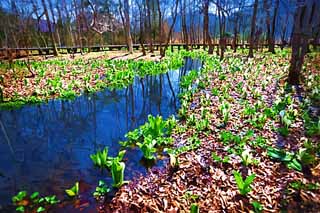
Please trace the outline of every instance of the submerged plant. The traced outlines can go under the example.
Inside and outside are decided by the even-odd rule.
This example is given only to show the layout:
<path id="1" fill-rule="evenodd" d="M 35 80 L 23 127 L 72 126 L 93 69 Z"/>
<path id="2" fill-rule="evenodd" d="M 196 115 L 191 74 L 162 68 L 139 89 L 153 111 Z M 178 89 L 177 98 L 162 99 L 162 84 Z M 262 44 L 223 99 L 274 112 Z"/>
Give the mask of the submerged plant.
<path id="1" fill-rule="evenodd" d="M 111 170 L 112 177 L 113 181 L 113 187 L 119 188 L 120 187 L 124 184 L 128 182 L 129 181 L 124 181 L 124 177 L 125 163 L 120 161 L 122 160 L 121 159 L 117 157 L 112 159 Z"/>
<path id="2" fill-rule="evenodd" d="M 56 204 L 60 202 L 55 195 L 50 196 L 40 197 L 40 196 L 39 192 L 35 192 L 28 196 L 26 191 L 19 191 L 18 194 L 12 197 L 12 201 L 13 203 L 16 207 L 16 211 L 19 212 L 31 211 L 32 212 L 42 212 L 47 211 L 47 209 Z"/>
<path id="3" fill-rule="evenodd" d="M 156 138 L 163 135 L 165 132 L 166 122 L 164 121 L 163 120 L 161 116 L 158 116 L 154 117 L 151 115 L 149 115 L 148 118 L 148 123 L 145 124 L 142 129 L 143 135 L 150 135 L 154 138 Z"/>
<path id="4" fill-rule="evenodd" d="M 139 147 L 143 154 L 146 159 L 150 160 L 154 160 L 155 158 L 154 153 L 156 153 L 156 148 L 154 148 L 157 143 L 158 142 L 154 139 L 153 139 L 151 135 L 147 135 L 149 136 L 145 137 L 143 143 L 138 142 L 137 145 Z"/>
<path id="5" fill-rule="evenodd" d="M 251 174 L 249 177 L 248 175 L 244 181 L 243 178 L 239 172 L 235 171 L 233 173 L 236 183 L 238 187 L 238 189 L 241 195 L 245 195 L 251 191 L 251 187 L 250 186 L 252 182 L 253 182 L 255 178 L 255 174 Z"/>
<path id="6" fill-rule="evenodd" d="M 98 150 L 96 154 L 91 154 L 90 157 L 94 164 L 96 166 L 100 168 L 110 168 L 111 166 L 111 159 L 112 158 L 108 157 L 108 147 L 105 147 L 102 151 Z"/>
<path id="7" fill-rule="evenodd" d="M 100 180 L 97 187 L 96 188 L 94 193 L 93 191 L 93 196 L 97 199 L 99 199 L 99 197 L 104 196 L 108 193 L 110 192 L 110 188 L 108 187 L 104 181 Z"/>
<path id="8" fill-rule="evenodd" d="M 74 186 L 73 186 L 69 189 L 67 189 L 65 190 L 66 194 L 70 197 L 74 197 L 79 195 L 79 182 L 76 182 Z"/>

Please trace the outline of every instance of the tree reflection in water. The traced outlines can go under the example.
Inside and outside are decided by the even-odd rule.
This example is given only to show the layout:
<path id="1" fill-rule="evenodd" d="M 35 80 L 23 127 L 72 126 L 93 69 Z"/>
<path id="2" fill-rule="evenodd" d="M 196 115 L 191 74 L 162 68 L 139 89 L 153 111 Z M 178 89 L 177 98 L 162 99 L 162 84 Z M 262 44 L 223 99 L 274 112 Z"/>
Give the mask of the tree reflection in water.
<path id="1" fill-rule="evenodd" d="M 146 121 L 149 114 L 156 115 L 160 114 L 165 118 L 175 113 L 178 105 L 179 82 L 181 77 L 188 71 L 192 69 L 199 69 L 201 65 L 200 61 L 195 61 L 187 59 L 184 67 L 176 71 L 171 71 L 165 74 L 157 76 L 148 76 L 143 79 L 135 79 L 134 84 L 125 89 L 112 91 L 106 90 L 93 94 L 83 95 L 71 101 L 53 100 L 43 104 L 27 106 L 17 110 L 7 111 L 0 111 L 0 117 L 1 123 L 0 136 L 0 205 L 8 204 L 15 193 L 20 190 L 37 191 L 43 194 L 55 194 L 59 197 L 63 197 L 64 190 L 80 179 L 94 187 L 101 178 L 110 183 L 112 179 L 107 175 L 94 168 L 89 156 L 98 149 L 108 146 L 110 155 L 115 155 L 119 149 L 118 141 L 123 140 L 126 133 L 142 124 Z M 144 174 L 147 170 L 139 163 L 142 153 L 129 149 L 126 155 L 127 160 L 126 164 L 125 179 L 129 180 L 138 173 Z M 162 161 L 157 161 L 157 166 L 161 166 Z"/>

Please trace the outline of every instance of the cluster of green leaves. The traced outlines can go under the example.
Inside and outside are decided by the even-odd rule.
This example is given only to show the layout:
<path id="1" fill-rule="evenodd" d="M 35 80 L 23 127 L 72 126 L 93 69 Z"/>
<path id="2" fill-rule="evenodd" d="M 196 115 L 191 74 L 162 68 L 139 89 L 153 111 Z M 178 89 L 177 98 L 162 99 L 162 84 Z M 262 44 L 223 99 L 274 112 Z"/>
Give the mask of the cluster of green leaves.
<path id="1" fill-rule="evenodd" d="M 179 119 L 183 120 L 187 118 L 187 114 L 189 107 L 189 102 L 185 100 L 181 101 L 181 107 L 178 112 L 179 118 Z M 190 94 L 192 94 L 191 92 Z"/>
<path id="2" fill-rule="evenodd" d="M 222 102 L 219 106 L 219 110 L 223 118 L 223 122 L 225 126 L 226 125 L 229 119 L 230 115 L 230 104 L 226 101 L 222 101 Z"/>
<path id="3" fill-rule="evenodd" d="M 189 151 L 197 149 L 201 144 L 201 142 L 199 138 L 197 133 L 194 134 L 188 138 L 184 145 L 180 146 L 176 148 L 165 148 L 164 152 L 165 151 L 169 154 L 170 158 L 170 162 L 172 166 L 177 166 L 179 163 L 177 157 L 180 154 Z"/>
<path id="4" fill-rule="evenodd" d="M 47 211 L 50 207 L 60 202 L 56 197 L 55 195 L 42 197 L 40 196 L 39 192 L 36 192 L 32 193 L 29 197 L 26 191 L 19 191 L 18 194 L 12 197 L 12 201 L 13 203 L 16 207 L 16 211 L 19 212 L 24 212 L 28 211 L 33 212 L 43 212 Z"/>
<path id="5" fill-rule="evenodd" d="M 218 163 L 229 163 L 230 161 L 230 157 L 227 155 L 223 157 L 223 158 L 216 153 L 217 152 L 212 152 L 212 156 L 211 154 L 213 160 Z"/>
<path id="6" fill-rule="evenodd" d="M 251 203 L 253 207 L 255 213 L 259 213 L 263 212 L 263 207 L 261 203 L 257 201 L 254 201 Z"/>
<path id="7" fill-rule="evenodd" d="M 112 186 L 118 188 L 122 186 L 124 184 L 129 182 L 127 181 L 125 181 L 124 178 L 125 163 L 123 162 L 122 161 L 123 155 L 121 155 L 119 154 L 118 156 L 112 159 L 111 170 L 111 171 L 113 182 Z"/>
<path id="8" fill-rule="evenodd" d="M 104 181 L 100 180 L 97 187 L 96 188 L 94 193 L 93 191 L 93 196 L 97 199 L 98 199 L 102 196 L 104 196 L 108 193 L 109 193 L 111 189 L 110 189 Z"/>
<path id="9" fill-rule="evenodd" d="M 311 116 L 309 116 L 309 112 L 307 111 L 305 111 L 303 115 L 305 130 L 306 128 L 306 135 L 310 137 L 316 136 L 320 136 L 320 118 L 311 118 Z"/>
<path id="10" fill-rule="evenodd" d="M 176 168 L 178 167 L 180 162 L 179 161 L 178 155 L 180 154 L 177 149 L 169 148 L 165 148 L 164 150 L 169 156 L 169 158 L 170 162 L 169 160 L 170 165 L 172 168 Z"/>
<path id="11" fill-rule="evenodd" d="M 66 194 L 70 197 L 77 197 L 79 194 L 79 182 L 77 182 L 70 188 L 65 190 Z"/>
<path id="12" fill-rule="evenodd" d="M 254 131 L 253 130 L 249 130 L 246 132 L 239 134 L 235 134 L 230 131 L 224 130 L 222 130 L 219 135 L 219 139 L 221 140 L 224 145 L 236 145 L 240 147 L 238 148 L 243 148 L 249 140 L 251 140 L 254 135 Z M 234 144 L 231 144 L 232 143 Z"/>
<path id="13" fill-rule="evenodd" d="M 115 187 L 119 187 L 125 183 L 124 178 L 125 163 L 123 162 L 122 161 L 124 156 L 126 152 L 126 150 L 119 151 L 118 155 L 116 157 L 112 157 L 108 156 L 108 148 L 106 147 L 105 149 L 101 151 L 97 151 L 97 153 L 95 154 L 90 155 L 91 160 L 93 161 L 94 165 L 99 167 L 100 168 L 105 168 L 111 171 L 113 182 L 113 186 Z"/>
<path id="14" fill-rule="evenodd" d="M 302 171 L 303 166 L 307 166 L 313 164 L 315 161 L 315 156 L 311 149 L 305 148 L 301 148 L 295 153 L 290 152 L 280 149 L 269 147 L 267 151 L 268 155 L 269 156 L 273 159 L 275 159 L 285 163 L 289 169 L 293 169 L 298 171 Z"/>
<path id="15" fill-rule="evenodd" d="M 147 135 L 149 136 L 144 137 L 144 139 L 143 143 L 137 142 L 137 146 L 139 147 L 143 154 L 145 159 L 149 160 L 153 160 L 156 159 L 155 154 L 157 150 L 155 147 L 157 143 L 158 142 L 154 139 L 153 139 L 151 135 Z"/>
<path id="16" fill-rule="evenodd" d="M 259 162 L 256 158 L 255 160 L 249 149 L 245 149 L 241 154 L 240 156 L 242 161 L 242 163 L 244 166 L 248 166 L 252 164 L 253 164 L 257 165 Z"/>
<path id="17" fill-rule="evenodd" d="M 100 168 L 108 168 L 110 169 L 112 163 L 112 159 L 114 158 L 108 156 L 108 147 L 106 147 L 102 150 L 99 150 L 95 153 L 97 154 L 91 154 L 90 157 L 94 164 L 96 166 Z"/>
<path id="18" fill-rule="evenodd" d="M 192 85 L 194 82 L 198 77 L 198 72 L 195 70 L 190 71 L 187 75 L 182 76 L 180 82 L 180 87 L 184 89 L 189 89 L 193 86 Z"/>
<path id="19" fill-rule="evenodd" d="M 154 153 L 156 153 L 156 147 L 170 146 L 174 140 L 170 136 L 177 123 L 176 119 L 173 116 L 164 121 L 161 116 L 156 116 L 148 115 L 148 122 L 136 129 L 127 133 L 125 136 L 128 140 L 124 142 L 119 143 L 126 147 L 137 145 L 140 149 L 144 155 L 145 159 L 151 160 L 155 159 Z"/>
<path id="20" fill-rule="evenodd" d="M 251 191 L 251 186 L 250 186 L 252 182 L 253 182 L 255 178 L 255 174 L 252 174 L 246 177 L 246 179 L 243 179 L 242 175 L 238 172 L 237 171 L 233 171 L 233 173 L 236 183 L 238 187 L 238 189 L 241 195 L 245 195 Z"/>
<path id="21" fill-rule="evenodd" d="M 190 213 L 199 213 L 200 211 L 199 204 L 195 203 L 192 203 L 190 209 Z"/>
<path id="22" fill-rule="evenodd" d="M 319 182 L 313 183 L 308 183 L 306 184 L 300 181 L 294 181 L 289 184 L 289 187 L 295 190 L 309 190 L 307 191 L 319 190 L 320 188 L 320 184 Z"/>

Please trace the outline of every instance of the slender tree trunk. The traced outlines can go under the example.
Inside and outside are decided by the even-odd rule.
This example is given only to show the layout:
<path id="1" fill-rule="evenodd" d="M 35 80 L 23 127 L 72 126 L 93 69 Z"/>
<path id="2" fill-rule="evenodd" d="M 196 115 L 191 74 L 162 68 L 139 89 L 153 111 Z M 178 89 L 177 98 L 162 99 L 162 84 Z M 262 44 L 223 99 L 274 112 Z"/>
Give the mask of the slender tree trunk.
<path id="1" fill-rule="evenodd" d="M 209 20 L 208 10 L 209 6 L 209 0 L 203 0 L 203 13 L 204 17 L 203 32 L 203 45 L 205 49 L 208 40 L 207 35 L 208 37 Z"/>
<path id="2" fill-rule="evenodd" d="M 258 0 L 255 0 L 254 3 L 253 15 L 252 18 L 251 27 L 250 42 L 249 55 L 248 57 L 252 58 L 253 56 L 254 40 L 256 39 L 254 39 L 256 24 L 256 19 L 258 4 Z"/>
<path id="3" fill-rule="evenodd" d="M 273 51 L 272 50 L 272 41 L 270 27 L 271 29 L 270 22 L 271 22 L 270 19 L 270 7 L 269 2 L 270 4 L 269 0 L 264 0 L 263 5 L 264 3 L 264 8 L 266 11 L 266 23 L 267 33 L 266 37 L 268 44 L 268 51 L 274 53 L 274 48 Z"/>
<path id="4" fill-rule="evenodd" d="M 160 2 L 161 1 L 157 0 L 158 10 L 158 23 L 159 27 L 158 25 L 159 37 L 159 45 L 160 55 L 164 54 L 161 52 L 166 51 L 162 49 L 162 38 L 163 40 L 162 36 L 163 38 L 162 31 L 162 15 L 161 11 Z"/>
<path id="5" fill-rule="evenodd" d="M 281 36 L 281 50 L 283 50 L 283 49 L 286 44 L 287 43 L 285 38 L 286 36 L 287 27 L 289 15 L 288 13 L 286 16 L 286 19 L 282 27 Z"/>
<path id="6" fill-rule="evenodd" d="M 221 4 L 218 5 L 220 5 L 218 10 L 219 24 L 220 37 L 219 41 L 220 53 L 220 59 L 221 61 L 224 57 L 224 53 L 226 48 L 226 39 L 225 32 L 226 18 L 224 13 L 221 9 Z"/>
<path id="7" fill-rule="evenodd" d="M 153 52 L 153 45 L 152 32 L 151 17 L 150 1 L 148 0 L 146 0 L 147 12 L 147 32 L 149 39 L 150 50 L 149 50 L 152 54 Z"/>
<path id="8" fill-rule="evenodd" d="M 54 56 L 58 56 L 58 52 L 55 41 L 54 36 L 54 34 L 52 30 L 50 19 L 47 8 L 45 1 L 46 0 L 41 0 L 44 10 L 44 11 L 46 18 L 47 23 L 49 32 L 51 39 L 53 47 L 54 55 Z"/>
<path id="9" fill-rule="evenodd" d="M 176 20 L 178 7 L 179 3 L 179 0 L 176 0 L 175 2 L 175 6 L 173 12 L 173 21 L 170 27 L 168 35 L 166 41 L 164 48 L 163 55 L 160 56 L 163 57 L 165 56 L 165 52 L 167 48 L 170 41 L 170 40 L 173 30 Z"/>
<path id="10" fill-rule="evenodd" d="M 274 6 L 274 11 L 272 23 L 271 38 L 270 37 L 271 43 L 269 46 L 269 50 L 267 51 L 274 53 L 275 53 L 275 35 L 276 21 L 278 12 L 279 4 L 279 0 L 276 0 L 275 7 Z"/>
<path id="11" fill-rule="evenodd" d="M 233 52 L 236 53 L 237 49 L 237 44 L 238 30 L 238 20 L 235 21 L 234 31 L 233 46 Z M 238 16 L 237 19 L 239 18 Z"/>
<path id="12" fill-rule="evenodd" d="M 317 4 L 316 0 L 310 0 L 306 1 L 300 1 L 297 3 L 297 7 L 294 20 L 294 26 L 293 33 L 291 41 L 292 48 L 292 52 L 289 70 L 288 79 L 288 84 L 295 85 L 299 84 L 300 78 L 301 69 L 304 62 L 304 58 L 307 52 L 309 39 L 311 38 L 312 34 L 312 24 L 314 20 L 315 16 L 315 11 L 319 11 L 319 1 Z"/>
<path id="13" fill-rule="evenodd" d="M 75 46 L 75 40 L 73 35 L 71 26 L 70 21 L 71 19 L 68 11 L 67 6 L 68 5 L 64 4 L 64 10 L 66 14 L 67 21 L 66 24 L 67 31 L 69 34 L 71 41 L 71 45 L 74 46 Z M 65 44 L 66 46 L 69 45 L 69 44 L 65 38 Z"/>
<path id="14" fill-rule="evenodd" d="M 81 26 L 78 14 L 79 14 L 78 11 L 77 4 L 76 0 L 73 0 L 74 8 L 74 14 L 76 18 L 75 23 L 76 23 L 77 35 L 77 45 L 81 46 L 80 47 L 81 55 L 82 53 L 82 41 Z"/>
<path id="15" fill-rule="evenodd" d="M 204 18 L 204 46 L 205 46 L 207 42 L 209 45 L 208 53 L 211 54 L 213 53 L 213 48 L 212 41 L 210 36 L 209 27 L 209 0 L 204 0 L 203 5 L 204 3 L 203 8 Z"/>
<path id="16" fill-rule="evenodd" d="M 53 23 L 55 27 L 54 35 L 55 34 L 56 36 L 57 41 L 58 39 L 58 45 L 61 46 L 61 44 L 59 32 L 57 23 L 56 18 L 54 12 L 52 1 L 53 0 L 48 0 L 50 12 L 52 17 Z"/>
<path id="17" fill-rule="evenodd" d="M 185 45 L 186 50 L 188 50 L 188 34 L 186 22 L 186 0 L 183 0 L 183 4 L 181 6 L 181 17 L 182 15 L 181 20 L 182 28 L 183 38 Z"/>
<path id="18" fill-rule="evenodd" d="M 126 37 L 129 53 L 132 54 L 133 52 L 133 45 L 131 35 L 130 24 L 129 7 L 129 2 L 128 0 L 124 0 L 124 9 L 125 23 L 126 33 Z"/>
<path id="19" fill-rule="evenodd" d="M 146 52 L 144 44 L 145 40 L 144 37 L 145 29 L 144 31 L 145 15 L 145 4 L 139 5 L 138 1 L 136 1 L 137 4 L 139 8 L 139 19 L 140 17 L 139 25 L 140 23 L 139 41 L 142 49 L 142 53 L 145 57 L 146 53 Z"/>

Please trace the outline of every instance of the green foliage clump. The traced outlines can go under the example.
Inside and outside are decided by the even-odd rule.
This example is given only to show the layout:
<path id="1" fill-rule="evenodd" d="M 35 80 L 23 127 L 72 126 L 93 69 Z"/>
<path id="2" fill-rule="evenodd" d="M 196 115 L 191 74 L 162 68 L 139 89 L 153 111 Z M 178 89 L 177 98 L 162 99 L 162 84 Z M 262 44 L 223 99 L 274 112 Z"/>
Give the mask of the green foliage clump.
<path id="1" fill-rule="evenodd" d="M 100 180 L 97 187 L 96 188 L 94 193 L 93 191 L 93 196 L 97 199 L 98 199 L 102 196 L 104 196 L 108 193 L 110 192 L 110 188 L 108 187 L 104 181 Z"/>
<path id="2" fill-rule="evenodd" d="M 241 195 L 245 195 L 251 191 L 251 187 L 250 186 L 252 182 L 253 182 L 255 178 L 255 174 L 252 174 L 250 175 L 244 180 L 242 176 L 239 172 L 235 171 L 233 173 L 236 183 L 238 187 L 238 189 Z"/>
<path id="3" fill-rule="evenodd" d="M 47 211 L 50 207 L 60 202 L 55 195 L 49 196 L 41 197 L 39 192 L 36 192 L 32 193 L 29 197 L 26 191 L 19 191 L 18 194 L 12 197 L 12 201 L 13 203 L 16 207 L 16 211 L 19 212 L 43 212 Z"/>

